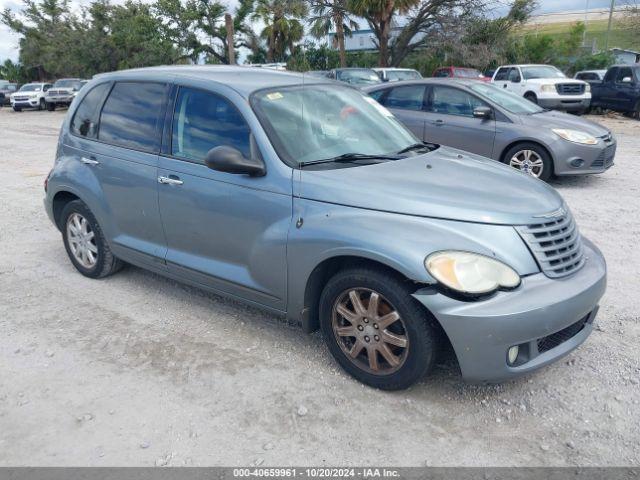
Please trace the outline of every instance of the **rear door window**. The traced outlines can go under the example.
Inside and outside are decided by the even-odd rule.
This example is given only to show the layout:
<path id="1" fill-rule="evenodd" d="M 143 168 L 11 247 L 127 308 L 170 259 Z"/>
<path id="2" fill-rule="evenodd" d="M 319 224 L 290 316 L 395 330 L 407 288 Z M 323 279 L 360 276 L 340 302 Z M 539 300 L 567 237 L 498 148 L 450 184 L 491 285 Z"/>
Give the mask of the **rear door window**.
<path id="1" fill-rule="evenodd" d="M 104 142 L 141 151 L 155 153 L 159 152 L 161 131 L 161 121 L 167 94 L 167 85 L 160 83 L 134 82 L 117 82 L 114 86 L 105 103 L 101 113 L 98 139 Z"/>
<path id="2" fill-rule="evenodd" d="M 389 108 L 393 108 L 418 111 L 423 110 L 425 87 L 424 85 L 407 85 L 409 86 L 396 87 L 391 90 L 382 103 Z"/>
<path id="3" fill-rule="evenodd" d="M 247 158 L 251 158 L 250 147 L 250 128 L 236 107 L 226 99 L 219 95 L 199 90 L 188 88 L 181 88 L 176 101 L 172 129 L 172 156 L 203 164 L 209 150 L 219 146 L 225 146 L 232 147 L 238 150 Z"/>
<path id="4" fill-rule="evenodd" d="M 97 138 L 97 131 L 99 114 L 104 99 L 111 85 L 110 83 L 103 83 L 92 88 L 82 100 L 75 112 L 74 116 L 71 123 L 71 132 L 79 136 L 93 139 Z"/>

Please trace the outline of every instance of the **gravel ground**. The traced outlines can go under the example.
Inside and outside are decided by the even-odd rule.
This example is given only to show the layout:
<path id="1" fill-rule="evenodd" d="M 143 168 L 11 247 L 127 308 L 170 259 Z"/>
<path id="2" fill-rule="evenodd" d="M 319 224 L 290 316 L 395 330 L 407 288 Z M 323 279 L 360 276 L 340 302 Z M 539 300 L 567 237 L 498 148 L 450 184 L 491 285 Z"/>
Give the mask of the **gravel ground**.
<path id="1" fill-rule="evenodd" d="M 602 176 L 556 180 L 554 184 L 571 206 L 583 232 L 598 244 L 608 260 L 610 279 L 594 333 L 582 347 L 563 360 L 531 376 L 497 386 L 465 386 L 451 361 L 444 361 L 428 379 L 408 391 L 389 393 L 366 388 L 343 374 L 325 350 L 318 333 L 308 336 L 264 313 L 132 267 L 102 281 L 89 280 L 76 273 L 67 258 L 59 234 L 49 222 L 42 206 L 42 183 L 53 161 L 59 127 L 66 112 L 13 112 L 6 108 L 0 110 L 0 432 L 0 465 L 141 465 L 387 465 L 402 466 L 461 465 L 465 466 L 640 465 L 640 336 L 638 267 L 640 263 L 640 182 L 637 178 L 640 122 L 617 118 L 593 117 L 609 125 L 620 139 L 616 166 Z"/>

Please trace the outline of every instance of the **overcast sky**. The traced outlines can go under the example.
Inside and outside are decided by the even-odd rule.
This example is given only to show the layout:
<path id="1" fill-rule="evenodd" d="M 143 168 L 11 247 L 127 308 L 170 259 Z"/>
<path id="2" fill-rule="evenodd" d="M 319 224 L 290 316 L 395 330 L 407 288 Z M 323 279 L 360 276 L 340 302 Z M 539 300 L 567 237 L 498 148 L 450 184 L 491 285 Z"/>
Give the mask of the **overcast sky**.
<path id="1" fill-rule="evenodd" d="M 539 0 L 539 7 L 536 13 L 547 13 L 563 11 L 580 10 L 584 10 L 588 2 L 589 8 L 608 7 L 610 4 L 610 0 Z M 17 61 L 18 53 L 17 45 L 18 41 L 17 37 L 9 32 L 4 26 L 0 26 L 0 62 L 2 62 L 7 58 Z M 0 10 L 7 8 L 15 10 L 20 9 L 20 3 L 15 0 L 0 0 Z M 71 0 L 72 5 L 78 6 L 89 2 L 87 0 Z M 233 0 L 229 3 L 236 3 Z"/>

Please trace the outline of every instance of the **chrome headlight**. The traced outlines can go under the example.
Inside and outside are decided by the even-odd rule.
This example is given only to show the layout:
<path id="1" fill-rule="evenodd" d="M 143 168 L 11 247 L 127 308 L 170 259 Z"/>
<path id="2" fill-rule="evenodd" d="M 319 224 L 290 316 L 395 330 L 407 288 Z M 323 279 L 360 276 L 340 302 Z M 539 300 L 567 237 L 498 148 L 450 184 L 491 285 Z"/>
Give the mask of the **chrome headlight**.
<path id="1" fill-rule="evenodd" d="M 429 255 L 425 261 L 425 266 L 428 272 L 437 280 L 445 286 L 453 290 L 467 294 L 477 295 L 490 293 L 500 288 L 505 288 L 509 289 L 517 287 L 520 283 L 520 277 L 512 268 L 497 260 L 480 254 L 460 251 L 441 251 Z"/>
<path id="2" fill-rule="evenodd" d="M 552 129 L 552 131 L 562 138 L 568 141 L 575 143 L 590 145 L 595 145 L 599 142 L 595 137 L 587 133 L 575 130 L 567 129 Z"/>
<path id="3" fill-rule="evenodd" d="M 555 92 L 556 90 L 556 86 L 553 84 L 542 84 L 540 88 L 542 92 Z"/>

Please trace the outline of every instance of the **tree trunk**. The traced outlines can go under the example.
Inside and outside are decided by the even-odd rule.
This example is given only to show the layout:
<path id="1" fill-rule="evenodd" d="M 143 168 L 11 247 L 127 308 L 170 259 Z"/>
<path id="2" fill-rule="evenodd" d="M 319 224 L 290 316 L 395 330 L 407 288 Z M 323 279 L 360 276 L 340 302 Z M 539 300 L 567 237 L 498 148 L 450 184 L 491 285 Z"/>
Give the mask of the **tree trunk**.
<path id="1" fill-rule="evenodd" d="M 234 29 L 233 20 L 230 14 L 226 13 L 225 16 L 225 22 L 227 37 L 228 58 L 230 66 L 236 64 L 235 58 L 234 41 Z"/>
<path id="2" fill-rule="evenodd" d="M 338 44 L 340 64 L 341 69 L 347 66 L 346 60 L 345 38 L 343 18 L 342 14 L 337 14 L 334 19 L 336 27 L 336 37 Z"/>
<path id="3" fill-rule="evenodd" d="M 378 67 L 384 68 L 388 66 L 388 54 L 389 30 L 389 23 L 386 21 L 381 21 L 381 31 L 379 41 L 379 58 Z"/>
<path id="4" fill-rule="evenodd" d="M 269 35 L 268 42 L 267 59 L 267 63 L 273 63 L 274 61 L 275 45 L 275 37 L 274 33 L 273 28 L 273 26 Z"/>

